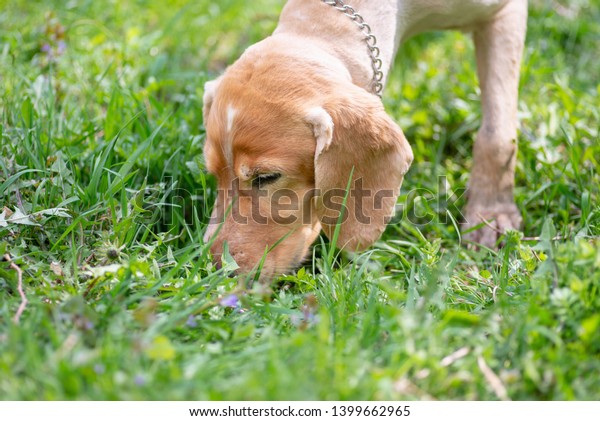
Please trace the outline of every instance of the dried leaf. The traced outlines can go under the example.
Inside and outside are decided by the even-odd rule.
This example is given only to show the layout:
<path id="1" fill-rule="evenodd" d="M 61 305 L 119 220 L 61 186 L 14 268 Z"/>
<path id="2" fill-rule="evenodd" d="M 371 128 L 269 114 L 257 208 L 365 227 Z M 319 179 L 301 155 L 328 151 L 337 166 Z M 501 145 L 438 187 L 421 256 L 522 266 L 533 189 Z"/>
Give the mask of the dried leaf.
<path id="1" fill-rule="evenodd" d="M 51 262 L 50 267 L 50 268 L 55 275 L 59 276 L 63 276 L 63 271 L 59 263 L 57 262 Z"/>
<path id="2" fill-rule="evenodd" d="M 34 222 L 30 219 L 30 215 L 26 215 L 18 208 L 16 208 L 14 213 L 13 214 L 8 220 L 9 223 L 25 225 L 40 226 L 40 225 Z"/>
<path id="3" fill-rule="evenodd" d="M 6 221 L 6 208 L 4 208 L 2 212 L 1 214 L 0 212 L 0 227 L 7 227 L 8 225 L 8 223 Z"/>
<path id="4" fill-rule="evenodd" d="M 35 213 L 37 214 L 41 214 L 51 216 L 55 216 L 67 218 L 71 217 L 71 215 L 67 213 L 68 209 L 64 208 L 51 208 Z"/>

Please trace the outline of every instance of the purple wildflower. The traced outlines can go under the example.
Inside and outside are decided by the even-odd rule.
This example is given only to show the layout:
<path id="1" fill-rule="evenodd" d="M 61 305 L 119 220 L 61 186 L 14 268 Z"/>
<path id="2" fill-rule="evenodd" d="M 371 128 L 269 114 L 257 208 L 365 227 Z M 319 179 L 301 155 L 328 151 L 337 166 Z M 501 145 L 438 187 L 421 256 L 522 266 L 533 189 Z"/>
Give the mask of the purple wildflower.
<path id="1" fill-rule="evenodd" d="M 196 319 L 194 315 L 190 315 L 187 320 L 186 323 L 187 326 L 193 328 L 197 327 L 197 324 Z"/>
<path id="2" fill-rule="evenodd" d="M 138 386 L 143 386 L 146 384 L 146 380 L 144 376 L 140 374 L 137 374 L 134 379 L 134 383 Z"/>
<path id="3" fill-rule="evenodd" d="M 59 40 L 57 44 L 57 52 L 58 54 L 62 54 L 65 52 L 66 48 L 66 44 L 64 40 Z"/>
<path id="4" fill-rule="evenodd" d="M 318 309 L 318 304 L 316 299 L 314 295 L 311 294 L 306 297 L 305 303 L 300 309 L 302 314 L 295 314 L 291 315 L 290 320 L 292 324 L 302 330 L 303 330 L 318 323 L 319 321 L 319 317 L 316 313 Z"/>
<path id="5" fill-rule="evenodd" d="M 235 308 L 239 306 L 240 304 L 238 297 L 235 294 L 231 294 L 221 299 L 220 304 L 221 306 Z"/>
<path id="6" fill-rule="evenodd" d="M 105 370 L 105 366 L 102 364 L 95 364 L 94 367 L 94 372 L 99 375 L 104 374 Z"/>

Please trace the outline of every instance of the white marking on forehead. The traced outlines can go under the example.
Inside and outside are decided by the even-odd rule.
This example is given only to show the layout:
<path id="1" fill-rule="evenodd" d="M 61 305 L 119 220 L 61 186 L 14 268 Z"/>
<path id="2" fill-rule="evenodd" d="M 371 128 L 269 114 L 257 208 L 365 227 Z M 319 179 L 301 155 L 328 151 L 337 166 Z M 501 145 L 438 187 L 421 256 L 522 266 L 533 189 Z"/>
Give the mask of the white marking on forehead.
<path id="1" fill-rule="evenodd" d="M 232 130 L 235 117 L 236 116 L 238 111 L 234 108 L 232 106 L 228 106 L 227 109 L 227 122 L 226 129 L 229 134 Z"/>
<path id="2" fill-rule="evenodd" d="M 233 144 L 233 134 L 232 134 L 235 117 L 238 111 L 230 105 L 228 105 L 226 113 L 226 136 L 225 141 L 223 145 L 223 149 L 226 161 L 230 164 L 234 163 L 233 162 L 233 154 L 232 150 Z"/>

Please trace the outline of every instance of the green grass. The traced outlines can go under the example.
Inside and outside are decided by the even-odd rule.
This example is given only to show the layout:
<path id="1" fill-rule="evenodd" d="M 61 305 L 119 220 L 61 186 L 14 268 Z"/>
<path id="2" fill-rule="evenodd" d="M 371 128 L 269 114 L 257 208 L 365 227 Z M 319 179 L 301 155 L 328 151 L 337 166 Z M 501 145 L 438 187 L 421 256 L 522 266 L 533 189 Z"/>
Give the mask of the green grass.
<path id="1" fill-rule="evenodd" d="M 296 273 L 279 279 L 272 287 L 240 291 L 230 273 L 233 262 L 218 270 L 211 263 L 202 236 L 216 185 L 203 169 L 202 87 L 252 43 L 272 32 L 283 1 L 51 1 L 1 0 L 0 13 L 0 256 L 9 255 L 11 261 L 0 260 L 0 396 L 5 399 L 496 399 L 600 399 L 600 84 L 600 6 L 596 0 L 571 0 L 556 13 L 557 2 L 532 1 L 521 83 L 520 114 L 521 123 L 516 198 L 524 217 L 524 234 L 509 234 L 501 251 L 465 249 L 456 228 L 471 161 L 472 140 L 480 117 L 472 44 L 467 34 L 434 32 L 412 39 L 402 48 L 383 101 L 390 113 L 402 125 L 416 158 L 403 186 L 404 215 L 389 226 L 381 241 L 364 254 L 334 256 L 321 241 L 315 246 L 314 257 Z M 17 324 L 19 270 L 28 302 Z M 240 298 L 238 307 L 225 306 L 234 293 Z M 490 369 L 506 391 L 490 379 Z"/>

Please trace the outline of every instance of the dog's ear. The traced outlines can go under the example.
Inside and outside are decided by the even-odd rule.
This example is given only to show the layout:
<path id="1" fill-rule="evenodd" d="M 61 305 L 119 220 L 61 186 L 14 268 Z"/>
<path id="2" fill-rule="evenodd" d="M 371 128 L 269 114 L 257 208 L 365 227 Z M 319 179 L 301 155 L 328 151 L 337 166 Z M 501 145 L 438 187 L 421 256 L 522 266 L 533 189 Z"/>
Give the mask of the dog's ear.
<path id="1" fill-rule="evenodd" d="M 306 120 L 311 127 L 316 138 L 315 161 L 315 186 L 318 192 L 315 201 L 316 212 L 327 236 L 332 239 L 342 211 L 340 228 L 336 246 L 358 251 L 369 246 L 378 239 L 393 214 L 403 177 L 408 170 L 413 158 L 412 151 L 401 130 L 386 113 L 380 99 L 357 86 L 348 84 L 324 101 L 323 105 L 308 111 Z M 346 207 L 341 206 L 346 197 Z"/>
<path id="2" fill-rule="evenodd" d="M 215 95 L 221 80 L 220 77 L 214 80 L 206 82 L 204 86 L 203 103 L 203 120 L 206 125 L 206 123 Z"/>

